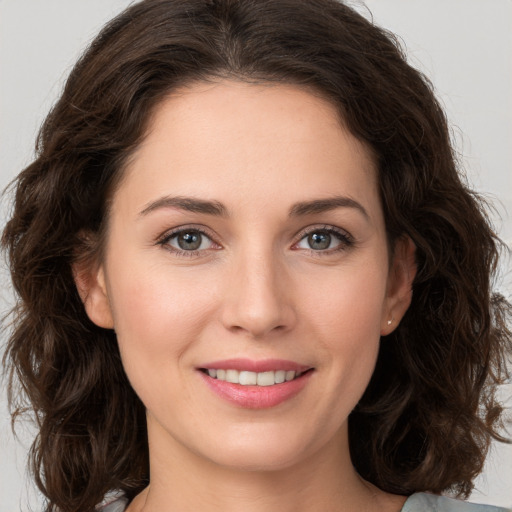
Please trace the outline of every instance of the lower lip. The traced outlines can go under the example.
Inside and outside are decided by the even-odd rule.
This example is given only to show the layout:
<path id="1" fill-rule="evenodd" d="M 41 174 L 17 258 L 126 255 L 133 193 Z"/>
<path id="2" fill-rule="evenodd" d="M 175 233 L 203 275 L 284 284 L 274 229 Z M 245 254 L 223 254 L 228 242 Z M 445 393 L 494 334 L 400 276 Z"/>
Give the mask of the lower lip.
<path id="1" fill-rule="evenodd" d="M 294 397 L 304 388 L 313 372 L 309 371 L 294 380 L 270 386 L 247 386 L 231 383 L 213 378 L 202 372 L 199 372 L 204 381 L 212 391 L 222 398 L 241 408 L 258 409 L 272 408 Z"/>

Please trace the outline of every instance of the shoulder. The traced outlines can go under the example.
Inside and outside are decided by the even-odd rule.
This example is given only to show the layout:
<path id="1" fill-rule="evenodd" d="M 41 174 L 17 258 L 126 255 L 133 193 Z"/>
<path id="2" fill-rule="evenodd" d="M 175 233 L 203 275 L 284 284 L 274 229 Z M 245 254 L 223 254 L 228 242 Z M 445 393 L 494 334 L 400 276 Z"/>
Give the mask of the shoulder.
<path id="1" fill-rule="evenodd" d="M 512 512 L 512 509 L 470 503 L 463 501 L 426 493 L 416 493 L 409 497 L 405 503 L 401 512 Z"/>
<path id="2" fill-rule="evenodd" d="M 96 506 L 96 512 L 124 512 L 126 509 L 128 504 L 128 500 L 121 491 L 112 491 L 107 494 L 101 503 Z"/>

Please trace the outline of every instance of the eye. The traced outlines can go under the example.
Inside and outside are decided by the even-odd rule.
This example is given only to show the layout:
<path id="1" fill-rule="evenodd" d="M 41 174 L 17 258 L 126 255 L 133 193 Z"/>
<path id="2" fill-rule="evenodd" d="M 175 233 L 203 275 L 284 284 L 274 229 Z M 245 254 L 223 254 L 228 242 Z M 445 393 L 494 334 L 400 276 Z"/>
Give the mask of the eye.
<path id="1" fill-rule="evenodd" d="M 347 248 L 353 244 L 353 240 L 348 234 L 333 228 L 329 227 L 330 228 L 316 229 L 311 230 L 304 235 L 296 245 L 297 248 L 318 251 L 342 250 Z"/>
<path id="2" fill-rule="evenodd" d="M 187 228 L 167 234 L 159 243 L 179 254 L 189 253 L 189 255 L 197 253 L 199 251 L 215 248 L 217 248 L 217 246 L 210 237 L 200 230 L 197 229 Z"/>

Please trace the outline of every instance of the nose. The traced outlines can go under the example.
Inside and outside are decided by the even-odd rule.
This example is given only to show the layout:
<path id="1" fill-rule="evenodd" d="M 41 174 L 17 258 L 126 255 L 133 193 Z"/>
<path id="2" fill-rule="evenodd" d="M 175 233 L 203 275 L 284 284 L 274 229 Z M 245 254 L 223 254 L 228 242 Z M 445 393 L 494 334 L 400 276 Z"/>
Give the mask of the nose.
<path id="1" fill-rule="evenodd" d="M 222 322 L 225 328 L 232 332 L 244 333 L 254 338 L 263 338 L 274 333 L 290 330 L 296 322 L 296 315 L 293 302 L 291 282 L 284 266 L 270 250 L 265 253 L 259 251 L 255 254 L 245 253 L 230 267 L 229 278 L 226 282 L 222 313 Z"/>

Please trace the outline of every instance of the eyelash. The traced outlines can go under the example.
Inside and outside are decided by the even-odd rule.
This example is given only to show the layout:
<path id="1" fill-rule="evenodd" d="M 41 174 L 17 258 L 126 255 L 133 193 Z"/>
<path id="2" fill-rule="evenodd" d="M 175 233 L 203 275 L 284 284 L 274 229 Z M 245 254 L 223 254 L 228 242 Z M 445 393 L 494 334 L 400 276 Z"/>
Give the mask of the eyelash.
<path id="1" fill-rule="evenodd" d="M 321 226 L 313 226 L 302 231 L 298 236 L 298 241 L 294 243 L 292 247 L 296 247 L 303 239 L 314 233 L 325 233 L 329 235 L 333 235 L 339 242 L 338 246 L 330 249 L 320 250 L 309 249 L 310 253 L 317 257 L 345 251 L 354 246 L 355 242 L 353 238 L 348 232 L 330 225 L 325 225 Z M 157 244 L 162 246 L 170 252 L 179 257 L 193 257 L 198 256 L 207 249 L 197 250 L 184 250 L 178 249 L 169 245 L 170 240 L 182 233 L 194 232 L 206 237 L 214 244 L 220 247 L 220 245 L 215 241 L 215 237 L 201 226 L 189 225 L 191 226 L 182 226 L 165 233 L 157 240 Z"/>
<path id="2" fill-rule="evenodd" d="M 182 226 L 167 232 L 157 240 L 157 244 L 162 246 L 170 252 L 179 257 L 192 257 L 200 255 L 205 250 L 184 250 L 178 249 L 169 245 L 170 240 L 180 234 L 190 232 L 194 232 L 206 237 L 214 244 L 220 246 L 215 240 L 214 237 L 204 227 L 200 226 L 188 225 L 190 226 Z"/>
<path id="3" fill-rule="evenodd" d="M 348 232 L 330 225 L 324 225 L 322 226 L 313 226 L 305 229 L 298 235 L 299 239 L 293 246 L 297 246 L 303 239 L 314 233 L 325 233 L 333 236 L 339 241 L 339 245 L 331 249 L 319 250 L 309 249 L 310 253 L 314 256 L 319 257 L 345 251 L 351 248 L 355 245 L 355 240 Z"/>

